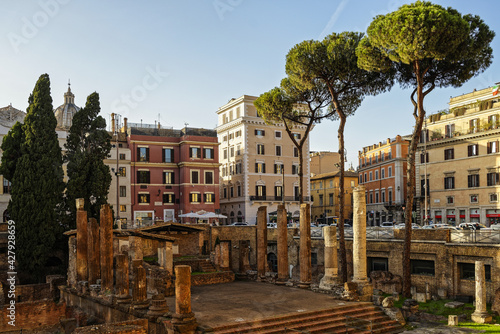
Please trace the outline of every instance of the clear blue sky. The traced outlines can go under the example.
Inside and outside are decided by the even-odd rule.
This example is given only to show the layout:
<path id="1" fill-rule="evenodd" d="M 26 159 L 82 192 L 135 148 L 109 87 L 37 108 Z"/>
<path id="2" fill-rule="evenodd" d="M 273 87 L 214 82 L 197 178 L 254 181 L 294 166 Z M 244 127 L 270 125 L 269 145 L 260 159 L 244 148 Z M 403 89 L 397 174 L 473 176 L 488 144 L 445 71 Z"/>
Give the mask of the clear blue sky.
<path id="1" fill-rule="evenodd" d="M 25 111 L 28 97 L 39 75 L 45 73 L 50 74 L 54 107 L 61 105 L 70 78 L 77 105 L 83 106 L 88 95 L 96 90 L 100 94 L 102 114 L 107 120 L 113 111 L 134 122 L 155 123 L 159 116 L 163 125 L 181 128 L 186 123 L 193 127 L 215 128 L 217 121 L 216 110 L 230 99 L 245 94 L 257 96 L 277 85 L 284 76 L 285 57 L 289 49 L 305 39 L 320 39 L 332 32 L 365 31 L 374 16 L 395 10 L 406 1 L 361 1 L 353 0 L 333 1 L 187 0 L 137 1 L 55 0 L 23 1 L 5 0 L 0 3 L 0 107 L 11 105 Z M 395 87 L 391 92 L 365 99 L 357 114 L 347 120 L 345 137 L 349 164 L 357 165 L 357 153 L 361 148 L 400 134 L 409 134 L 414 123 L 408 91 Z M 493 65 L 485 72 L 458 89 L 436 89 L 426 99 L 425 106 L 428 113 L 446 108 L 450 97 L 487 87 L 499 81 L 499 59 L 495 59 Z M 495 1 L 456 1 L 434 1 L 445 6 L 451 6 L 463 13 L 478 14 L 495 32 L 500 33 L 500 23 Z M 327 121 L 317 126 L 311 134 L 311 150 L 338 150 L 336 134 L 338 123 Z M 492 45 L 497 56 L 500 48 L 498 35 Z"/>

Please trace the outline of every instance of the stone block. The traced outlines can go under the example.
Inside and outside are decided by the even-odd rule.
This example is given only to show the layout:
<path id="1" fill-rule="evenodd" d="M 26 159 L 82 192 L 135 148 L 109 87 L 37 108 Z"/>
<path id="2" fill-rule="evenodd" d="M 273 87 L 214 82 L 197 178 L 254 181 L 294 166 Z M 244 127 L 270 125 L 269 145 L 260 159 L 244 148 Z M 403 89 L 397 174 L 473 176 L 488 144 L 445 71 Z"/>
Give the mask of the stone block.
<path id="1" fill-rule="evenodd" d="M 500 288 L 496 290 L 494 294 L 493 301 L 492 305 L 491 310 L 496 312 L 499 316 L 500 314 Z"/>
<path id="2" fill-rule="evenodd" d="M 379 295 L 374 295 L 372 296 L 372 300 L 374 304 L 374 305 L 379 306 L 381 306 L 384 299 L 384 297 Z"/>
<path id="3" fill-rule="evenodd" d="M 458 316 L 456 315 L 449 315 L 448 320 L 448 326 L 457 326 L 458 324 Z"/>
<path id="4" fill-rule="evenodd" d="M 394 298 L 392 297 L 387 297 L 383 299 L 382 303 L 382 307 L 386 308 L 390 308 L 394 307 Z"/>
<path id="5" fill-rule="evenodd" d="M 401 326 L 402 326 L 406 325 L 406 321 L 401 310 L 399 308 L 393 307 L 391 308 L 383 308 L 384 313 L 393 320 L 397 321 Z"/>
<path id="6" fill-rule="evenodd" d="M 471 316 L 471 320 L 476 323 L 484 324 L 485 323 L 491 323 L 492 321 L 492 316 L 488 314 L 474 314 L 474 312 Z"/>
<path id="7" fill-rule="evenodd" d="M 427 301 L 427 294 L 425 293 L 416 293 L 415 296 L 416 301 L 420 303 L 426 303 Z"/>
<path id="8" fill-rule="evenodd" d="M 449 302 L 445 304 L 445 308 L 446 307 L 454 309 L 460 308 L 464 306 L 464 303 L 456 301 L 452 301 L 454 302 Z"/>
<path id="9" fill-rule="evenodd" d="M 398 275 L 394 275 L 390 272 L 386 271 L 372 271 L 370 274 L 370 278 L 373 285 L 374 289 L 378 289 L 384 293 L 391 293 L 395 291 L 400 292 L 402 291 L 402 277 Z"/>
<path id="10" fill-rule="evenodd" d="M 351 282 L 345 282 L 344 285 L 344 289 L 347 291 L 352 292 L 350 291 L 354 292 L 357 291 L 358 286 L 357 283 Z"/>
<path id="11" fill-rule="evenodd" d="M 446 299 L 448 297 L 447 290 L 442 288 L 438 288 L 437 293 L 439 298 L 444 299 Z"/>

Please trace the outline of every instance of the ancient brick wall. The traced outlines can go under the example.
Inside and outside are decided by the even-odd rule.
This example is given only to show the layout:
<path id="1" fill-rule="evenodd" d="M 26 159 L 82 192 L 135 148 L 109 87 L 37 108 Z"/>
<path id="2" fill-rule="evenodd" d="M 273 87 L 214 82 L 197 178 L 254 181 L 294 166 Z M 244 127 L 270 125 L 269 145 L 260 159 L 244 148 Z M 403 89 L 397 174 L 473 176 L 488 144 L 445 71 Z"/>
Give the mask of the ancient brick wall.
<path id="1" fill-rule="evenodd" d="M 412 229 L 412 240 L 430 240 L 443 241 L 450 242 L 450 229 Z M 405 229 L 394 229 L 394 238 L 397 239 L 404 240 Z"/>
<path id="2" fill-rule="evenodd" d="M 38 328 L 42 326 L 58 324 L 61 319 L 66 317 L 66 303 L 60 303 L 56 304 L 53 300 L 42 300 L 40 301 L 15 303 L 15 328 L 7 323 L 12 320 L 8 316 L 11 312 L 6 304 L 0 311 L 0 332 L 9 330 L 34 329 Z"/>
<path id="3" fill-rule="evenodd" d="M 233 282 L 235 279 L 235 274 L 232 272 L 220 272 L 218 273 L 208 273 L 196 275 L 191 275 L 191 285 L 194 286 L 207 285 Z"/>

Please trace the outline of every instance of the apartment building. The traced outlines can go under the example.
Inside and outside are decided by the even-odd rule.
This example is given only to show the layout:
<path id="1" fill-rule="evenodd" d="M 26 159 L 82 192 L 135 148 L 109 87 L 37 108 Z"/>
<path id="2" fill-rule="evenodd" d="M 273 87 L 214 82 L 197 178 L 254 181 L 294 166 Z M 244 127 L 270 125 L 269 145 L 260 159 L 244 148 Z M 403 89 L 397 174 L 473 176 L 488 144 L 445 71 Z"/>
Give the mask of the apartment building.
<path id="1" fill-rule="evenodd" d="M 257 97 L 244 95 L 236 99 L 232 99 L 217 110 L 218 119 L 217 134 L 220 143 L 219 154 L 221 182 L 220 187 L 221 200 L 220 198 L 221 213 L 229 217 L 225 223 L 246 222 L 252 225 L 256 223 L 257 210 L 261 206 L 267 206 L 268 213 L 278 210 L 276 206 L 284 201 L 287 209 L 293 216 L 298 218 L 299 212 L 299 200 L 298 196 L 299 182 L 298 173 L 299 167 L 298 152 L 282 124 L 269 125 L 259 116 L 253 103 Z M 304 163 L 303 194 L 305 202 L 309 201 L 309 161 L 307 153 L 309 149 L 309 140 L 304 147 Z M 305 130 L 305 126 L 296 126 L 293 131 L 296 138 L 301 138 Z"/>
<path id="2" fill-rule="evenodd" d="M 320 151 L 314 151 L 309 153 L 310 163 L 310 168 L 311 176 L 315 176 L 315 175 L 328 173 L 332 172 L 339 171 L 340 154 L 338 152 Z"/>
<path id="3" fill-rule="evenodd" d="M 403 137 L 398 135 L 394 138 L 369 146 L 363 148 L 363 150 L 358 152 L 359 164 L 358 168 L 359 180 L 359 184 L 363 184 L 366 189 L 367 224 L 371 226 L 379 226 L 381 222 L 389 221 L 399 223 L 403 222 L 403 214 L 406 196 L 406 173 L 408 149 L 410 141 L 410 137 Z"/>
<path id="4" fill-rule="evenodd" d="M 219 170 L 217 133 L 213 130 L 194 128 L 185 128 L 178 130 L 161 128 L 160 125 L 136 124 L 129 124 L 127 131 L 128 135 L 127 140 L 131 156 L 130 171 L 132 216 L 136 224 L 149 223 L 156 220 L 173 221 L 179 221 L 178 214 L 202 211 L 215 212 L 219 210 Z"/>
<path id="5" fill-rule="evenodd" d="M 312 203 L 311 210 L 311 221 L 317 221 L 326 217 L 339 217 L 340 205 L 340 196 L 341 196 L 339 187 L 340 171 L 318 174 L 311 177 L 311 199 Z M 344 171 L 344 219 L 353 220 L 353 190 L 358 184 L 358 173 L 352 170 Z"/>
<path id="6" fill-rule="evenodd" d="M 499 141 L 500 135 L 500 99 L 492 87 L 450 98 L 449 109 L 430 116 L 426 119 L 419 146 L 420 159 L 417 158 L 416 169 L 417 186 L 416 193 L 419 206 L 418 219 L 424 220 L 425 200 L 427 198 L 427 213 L 434 222 L 457 224 L 467 222 L 476 222 L 488 225 L 500 222 L 500 206 L 498 200 L 500 185 L 499 171 L 500 167 Z M 427 197 L 423 190 L 427 178 Z"/>

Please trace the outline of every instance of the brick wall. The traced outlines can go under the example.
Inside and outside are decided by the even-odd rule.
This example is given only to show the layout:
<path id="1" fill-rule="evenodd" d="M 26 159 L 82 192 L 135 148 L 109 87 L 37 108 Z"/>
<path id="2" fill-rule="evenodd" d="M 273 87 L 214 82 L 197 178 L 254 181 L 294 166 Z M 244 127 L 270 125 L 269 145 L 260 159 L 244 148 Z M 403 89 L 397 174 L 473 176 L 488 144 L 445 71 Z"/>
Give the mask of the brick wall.
<path id="1" fill-rule="evenodd" d="M 235 279 L 235 274 L 232 272 L 220 272 L 218 273 L 208 273 L 196 275 L 191 275 L 191 285 L 194 286 L 207 285 L 233 282 Z"/>
<path id="2" fill-rule="evenodd" d="M 0 319 L 0 331 L 28 329 L 35 329 L 44 326 L 49 326 L 58 324 L 61 319 L 66 317 L 66 303 L 61 303 L 57 304 L 51 300 L 42 300 L 40 301 L 15 303 L 15 328 L 7 323 L 12 320 L 7 316 L 12 313 L 5 305 L 1 310 Z"/>
<path id="3" fill-rule="evenodd" d="M 412 229 L 412 240 L 437 240 L 449 242 L 450 240 L 450 229 Z M 394 229 L 394 238 L 404 240 L 405 229 Z"/>

